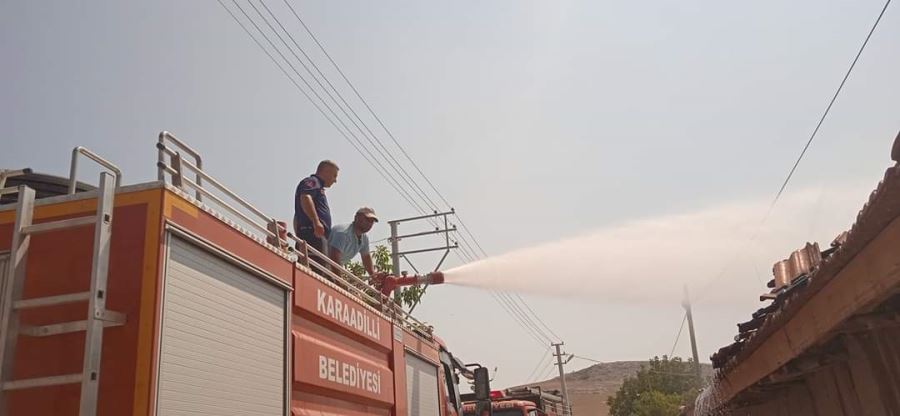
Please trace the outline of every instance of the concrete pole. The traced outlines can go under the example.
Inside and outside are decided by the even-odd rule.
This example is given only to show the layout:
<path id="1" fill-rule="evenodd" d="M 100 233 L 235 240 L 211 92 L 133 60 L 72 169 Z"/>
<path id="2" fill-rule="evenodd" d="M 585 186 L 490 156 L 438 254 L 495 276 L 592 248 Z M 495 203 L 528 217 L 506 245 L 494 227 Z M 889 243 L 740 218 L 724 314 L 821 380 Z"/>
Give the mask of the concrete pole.
<path id="1" fill-rule="evenodd" d="M 683 303 L 686 313 L 686 317 L 688 325 L 694 364 L 695 375 L 699 384 L 702 380 L 701 367 L 700 365 L 696 340 L 691 307 L 687 286 L 685 284 L 684 291 L 684 299 Z"/>
<path id="2" fill-rule="evenodd" d="M 567 388 L 564 369 L 564 363 L 562 359 L 563 355 L 561 352 L 560 347 L 564 344 L 561 342 L 559 343 L 551 343 L 551 346 L 554 346 L 556 350 L 555 355 L 557 359 L 557 363 L 560 377 L 563 400 L 564 409 L 568 409 L 569 401 L 567 392 Z"/>
<path id="3" fill-rule="evenodd" d="M 391 242 L 391 251 L 392 273 L 395 276 L 399 277 L 401 273 L 400 268 L 399 243 L 397 238 L 398 234 L 398 224 L 395 222 L 390 222 Z M 400 288 L 396 288 L 394 291 L 394 297 L 395 303 L 399 304 L 401 303 L 400 292 Z"/>

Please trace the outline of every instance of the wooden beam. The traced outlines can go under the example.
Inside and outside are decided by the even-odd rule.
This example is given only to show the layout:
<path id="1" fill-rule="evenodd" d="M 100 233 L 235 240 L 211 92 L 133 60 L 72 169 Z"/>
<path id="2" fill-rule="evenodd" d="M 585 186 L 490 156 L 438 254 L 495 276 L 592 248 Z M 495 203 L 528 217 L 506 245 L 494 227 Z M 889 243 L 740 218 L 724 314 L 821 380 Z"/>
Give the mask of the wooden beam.
<path id="1" fill-rule="evenodd" d="M 813 296 L 780 328 L 774 331 L 758 348 L 726 374 L 720 390 L 723 404 L 741 392 L 802 354 L 808 348 L 826 341 L 825 337 L 833 333 L 845 321 L 858 312 L 881 303 L 900 286 L 900 257 L 895 255 L 900 245 L 900 219 L 895 219 L 886 227 L 819 291 Z"/>

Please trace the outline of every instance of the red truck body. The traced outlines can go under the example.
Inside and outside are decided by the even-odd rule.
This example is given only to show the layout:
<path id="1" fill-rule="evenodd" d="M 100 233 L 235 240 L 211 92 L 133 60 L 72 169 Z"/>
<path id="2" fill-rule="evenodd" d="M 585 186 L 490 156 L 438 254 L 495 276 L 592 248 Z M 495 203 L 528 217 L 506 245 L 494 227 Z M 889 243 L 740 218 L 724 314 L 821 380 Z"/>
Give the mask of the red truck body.
<path id="1" fill-rule="evenodd" d="M 271 244 L 265 220 L 256 221 L 251 209 L 224 201 L 233 194 L 204 173 L 190 181 L 183 161 L 160 137 L 160 172 L 174 179 L 114 188 L 108 259 L 108 280 L 103 294 L 107 309 L 123 319 L 104 328 L 95 414 L 115 416 L 202 414 L 229 415 L 456 415 L 461 411 L 452 356 L 429 328 L 403 312 L 342 270 L 336 273 L 317 263 L 313 252 L 294 244 Z M 21 297 L 4 306 L 5 320 L 14 315 L 20 331 L 5 330 L 0 336 L 11 335 L 15 353 L 2 377 L 3 387 L 0 415 L 81 415 L 86 397 L 78 382 L 65 382 L 60 376 L 81 374 L 86 353 L 85 332 L 72 323 L 84 320 L 90 303 L 86 300 L 16 311 L 29 300 L 52 299 L 89 290 L 92 286 L 94 227 L 85 226 L 28 236 L 27 252 L 20 246 L 27 226 L 20 224 L 21 203 L 0 203 L 0 274 L 6 299 L 15 273 L 25 273 Z M 97 213 L 99 189 L 36 199 L 31 210 L 34 225 Z M 201 192 L 187 186 L 188 182 L 206 190 Z M 10 177 L 6 189 L 16 182 Z"/>

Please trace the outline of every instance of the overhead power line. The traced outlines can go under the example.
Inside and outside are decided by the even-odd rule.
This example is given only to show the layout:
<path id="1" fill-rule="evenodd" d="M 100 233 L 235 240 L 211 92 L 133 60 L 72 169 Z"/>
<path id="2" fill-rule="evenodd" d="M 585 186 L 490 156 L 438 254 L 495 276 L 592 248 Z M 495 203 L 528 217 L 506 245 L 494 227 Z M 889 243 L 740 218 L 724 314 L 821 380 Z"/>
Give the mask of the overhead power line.
<path id="1" fill-rule="evenodd" d="M 748 245 L 756 240 L 763 226 L 767 222 L 797 169 L 819 131 L 855 67 L 873 34 L 881 21 L 892 0 L 887 0 L 869 31 L 838 86 L 797 158 L 793 164 L 766 211 L 754 233 L 726 265 L 702 288 L 697 297 L 698 301 L 702 299 L 712 285 L 723 277 L 730 266 L 735 261 Z"/>
<path id="2" fill-rule="evenodd" d="M 687 319 L 687 315 L 685 312 L 685 314 L 682 321 L 674 341 L 672 348 L 668 357 L 672 357 L 679 341 L 685 325 L 685 323 Z"/>
<path id="3" fill-rule="evenodd" d="M 574 357 L 579 359 L 596 363 L 600 364 L 604 363 L 603 361 L 578 355 L 573 354 Z"/>
<path id="4" fill-rule="evenodd" d="M 341 68 L 328 52 L 309 27 L 303 20 L 295 9 L 288 0 L 283 0 L 295 17 L 343 79 L 352 90 L 356 96 L 363 104 L 369 112 L 391 139 L 404 156 L 422 177 L 430 187 L 448 207 L 452 206 L 432 182 L 415 161 L 407 152 L 390 130 L 365 99 L 360 93 L 356 87 L 345 74 Z"/>
<path id="5" fill-rule="evenodd" d="M 783 193 L 801 161 L 815 138 L 832 107 L 839 95 L 873 34 L 890 4 L 892 0 L 887 0 L 865 39 L 851 63 L 825 110 L 821 116 L 813 131 L 775 196 L 769 208 L 769 213 L 765 216 L 767 217 Z"/>
<path id="6" fill-rule="evenodd" d="M 362 131 L 362 130 L 348 114 L 345 110 L 329 91 L 315 75 L 310 68 L 291 47 L 281 34 L 270 22 L 255 4 L 252 0 L 248 0 L 248 3 L 271 31 L 282 43 L 296 60 L 313 79 L 313 80 L 331 100 L 342 114 L 360 131 L 362 136 L 372 145 L 372 141 Z M 345 122 L 344 119 L 338 116 L 332 107 L 319 93 L 296 68 L 291 65 L 295 70 L 300 78 L 318 100 L 322 102 L 329 111 L 338 121 L 346 131 L 375 162 L 382 171 L 388 171 L 377 156 L 376 157 Z M 261 5 L 268 11 L 276 23 L 294 43 L 298 45 L 298 49 L 308 58 L 293 38 L 262 0 L 259 0 Z M 389 174 L 385 176 L 398 185 L 396 189 L 406 195 L 410 200 L 415 201 L 415 199 L 401 186 L 399 181 Z M 416 202 L 412 202 L 417 206 L 420 211 L 428 211 L 422 209 Z M 279 50 L 279 54 L 284 58 L 284 56 Z"/>
<path id="7" fill-rule="evenodd" d="M 334 59 L 311 29 L 300 16 L 299 12 L 292 6 L 288 0 L 282 0 L 310 37 L 319 48 L 341 77 L 351 89 L 360 101 L 385 132 L 390 138 L 394 144 L 429 186 L 431 189 L 449 209 L 452 205 L 433 183 L 416 162 L 399 142 L 395 136 L 368 102 L 363 96 Z M 481 251 L 483 255 L 487 255 L 485 251 L 457 212 L 455 214 L 465 232 L 474 243 Z M 387 152 L 403 173 L 418 187 L 418 186 L 412 178 L 390 152 Z M 427 197 L 427 194 L 419 188 L 433 207 L 438 206 L 431 199 Z M 383 143 L 372 133 L 380 145 L 384 148 Z"/>
<path id="8" fill-rule="evenodd" d="M 259 35 L 293 72 L 293 76 L 223 1 L 217 0 L 220 4 L 243 30 L 301 93 L 326 119 L 338 132 L 409 205 L 422 214 L 428 213 L 428 209 L 437 210 L 437 205 L 388 149 L 303 48 L 264 0 L 258 0 L 266 14 L 251 0 L 246 1 L 270 32 L 266 32 L 236 0 L 231 1 Z M 548 332 L 558 339 L 556 335 L 521 297 L 498 292 L 492 294 L 508 314 L 512 317 L 543 347 L 552 340 Z M 449 208 L 451 204 L 419 167 L 337 64 L 292 6 L 285 0 L 287 6 L 369 112 L 435 193 Z M 465 233 L 458 233 L 461 246 L 471 262 L 487 254 L 458 213 L 457 218 Z M 287 54 L 271 38 L 272 33 L 287 50 Z M 399 180 L 391 174 L 390 169 L 399 176 Z M 305 76 L 295 63 L 304 69 Z M 302 87 L 298 80 L 307 88 Z"/>
<path id="9" fill-rule="evenodd" d="M 315 62 L 306 52 L 266 4 L 264 0 L 259 1 L 276 23 L 289 38 L 297 49 L 320 76 L 316 77 L 305 64 L 304 67 L 322 89 L 335 103 L 341 111 L 345 115 L 361 134 L 386 161 L 390 159 L 394 163 L 387 163 L 400 178 L 421 198 L 428 202 L 431 209 L 436 209 L 437 206 L 409 175 L 398 161 L 385 147 L 379 138 L 372 131 L 322 71 Z M 328 85 L 331 91 L 323 85 L 322 80 Z M 334 94 L 340 99 L 340 103 L 335 99 Z M 294 11 L 290 4 L 286 2 L 289 8 Z M 348 114 L 347 109 L 352 113 L 353 117 Z"/>
<path id="10" fill-rule="evenodd" d="M 403 199 L 412 206 L 416 208 L 417 204 L 406 193 L 393 182 L 390 179 L 389 175 L 385 175 L 383 171 L 377 167 L 375 162 L 367 156 L 365 152 L 342 130 L 334 120 L 310 94 L 306 92 L 271 53 L 262 44 L 233 12 L 224 4 L 222 0 L 217 0 L 219 4 L 223 7 L 244 31 L 281 71 L 297 89 L 301 94 L 307 98 L 310 102 L 338 132 L 379 174 Z M 236 7 L 275 51 L 293 71 L 307 86 L 310 90 L 314 92 L 311 86 L 302 76 L 297 69 L 258 25 L 235 0 L 231 1 Z M 332 109 L 330 112 L 336 117 Z M 418 211 L 422 211 L 421 207 L 418 207 Z M 324 100 L 320 101 L 324 104 Z"/>
<path id="11" fill-rule="evenodd" d="M 547 359 L 549 356 L 550 350 L 551 349 L 547 348 L 542 356 L 539 360 L 537 364 L 526 379 L 530 382 L 536 381 L 534 376 L 536 376 L 539 369 L 542 368 L 542 364 L 546 364 Z"/>
<path id="12" fill-rule="evenodd" d="M 554 360 L 551 360 L 545 370 L 542 374 L 535 382 L 540 382 L 548 380 L 548 378 L 552 376 L 553 373 L 556 368 L 556 364 Z"/>
<path id="13" fill-rule="evenodd" d="M 553 336 L 552 340 L 556 342 L 560 342 L 561 338 L 540 318 L 523 298 L 519 295 L 514 293 L 513 295 L 521 302 L 521 304 L 525 306 L 532 316 L 536 318 L 543 328 L 547 330 L 549 334 Z"/>
<path id="14" fill-rule="evenodd" d="M 521 296 L 517 294 L 509 294 L 502 291 L 497 291 L 497 293 L 501 293 L 508 298 L 508 302 L 515 304 L 520 303 L 530 314 L 530 315 L 520 310 L 520 314 L 524 316 L 527 321 L 534 327 L 536 331 L 540 332 L 548 343 L 553 342 L 558 342 L 562 339 L 541 319 Z M 470 252 L 469 256 L 476 260 L 488 256 L 487 252 L 478 243 L 476 239 L 472 236 L 474 243 L 478 250 L 477 252 L 471 243 L 465 240 L 463 245 L 464 251 Z M 541 328 L 545 328 L 553 337 L 548 336 Z M 537 323 L 541 324 L 539 327 Z"/>
<path id="15" fill-rule="evenodd" d="M 511 304 L 509 300 L 503 297 L 498 291 L 490 290 L 489 293 L 507 314 L 509 316 L 539 345 L 545 348 L 550 342 L 550 340 L 535 330 L 534 326 L 522 317 Z M 454 253 L 464 262 L 472 261 L 472 258 L 464 251 Z"/>

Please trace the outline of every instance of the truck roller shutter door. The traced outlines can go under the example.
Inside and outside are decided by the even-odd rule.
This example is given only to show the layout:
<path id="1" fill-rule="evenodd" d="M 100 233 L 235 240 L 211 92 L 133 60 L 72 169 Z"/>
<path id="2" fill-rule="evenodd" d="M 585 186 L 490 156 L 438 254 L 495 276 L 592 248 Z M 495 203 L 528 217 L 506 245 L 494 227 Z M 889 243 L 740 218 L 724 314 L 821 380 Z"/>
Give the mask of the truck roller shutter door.
<path id="1" fill-rule="evenodd" d="M 285 290 L 206 250 L 172 235 L 169 240 L 169 251 L 166 267 L 161 326 L 157 409 L 159 416 L 197 414 L 224 416 L 251 415 L 284 415 L 285 369 Z"/>
<path id="2" fill-rule="evenodd" d="M 440 416 L 440 411 L 439 406 L 438 371 L 435 365 L 412 354 L 405 353 L 406 369 L 407 401 L 410 416 Z"/>

